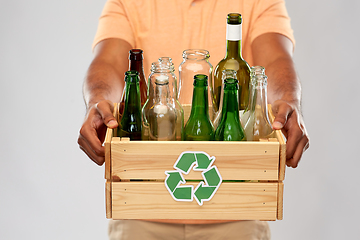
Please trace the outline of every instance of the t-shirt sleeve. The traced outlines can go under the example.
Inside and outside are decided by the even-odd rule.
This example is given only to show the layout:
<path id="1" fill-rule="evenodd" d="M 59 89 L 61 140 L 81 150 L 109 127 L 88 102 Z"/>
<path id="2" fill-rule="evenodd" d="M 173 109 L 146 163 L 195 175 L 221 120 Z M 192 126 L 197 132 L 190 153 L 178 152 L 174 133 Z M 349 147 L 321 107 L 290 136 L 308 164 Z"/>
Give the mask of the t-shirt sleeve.
<path id="1" fill-rule="evenodd" d="M 117 38 L 122 39 L 129 43 L 131 46 L 135 46 L 134 34 L 125 8 L 121 1 L 122 0 L 108 0 L 106 3 L 100 16 L 97 30 L 92 46 L 93 49 L 100 41 L 111 38 Z"/>
<path id="2" fill-rule="evenodd" d="M 284 0 L 258 0 L 255 9 L 254 13 L 254 17 L 250 34 L 250 40 L 251 42 L 257 37 L 265 33 L 278 33 L 283 35 L 289 38 L 295 46 L 295 40 L 293 32 L 290 22 L 290 18 L 287 11 Z"/>

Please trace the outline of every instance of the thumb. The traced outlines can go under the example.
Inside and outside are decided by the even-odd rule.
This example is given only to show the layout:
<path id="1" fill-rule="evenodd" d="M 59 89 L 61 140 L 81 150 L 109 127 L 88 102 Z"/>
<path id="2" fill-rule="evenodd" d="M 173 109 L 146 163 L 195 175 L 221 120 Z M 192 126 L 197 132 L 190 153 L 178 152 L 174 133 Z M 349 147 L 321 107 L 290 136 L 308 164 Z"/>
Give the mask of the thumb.
<path id="1" fill-rule="evenodd" d="M 278 130 L 282 129 L 285 125 L 289 116 L 290 116 L 294 109 L 286 102 L 281 100 L 279 100 L 273 103 L 272 110 L 275 117 L 272 126 L 274 130 Z"/>
<path id="2" fill-rule="evenodd" d="M 105 125 L 110 128 L 116 128 L 118 125 L 118 123 L 116 119 L 113 114 L 114 110 L 114 106 L 112 102 L 107 100 L 105 101 L 101 101 L 95 105 L 97 110 L 100 114 L 102 118 Z"/>

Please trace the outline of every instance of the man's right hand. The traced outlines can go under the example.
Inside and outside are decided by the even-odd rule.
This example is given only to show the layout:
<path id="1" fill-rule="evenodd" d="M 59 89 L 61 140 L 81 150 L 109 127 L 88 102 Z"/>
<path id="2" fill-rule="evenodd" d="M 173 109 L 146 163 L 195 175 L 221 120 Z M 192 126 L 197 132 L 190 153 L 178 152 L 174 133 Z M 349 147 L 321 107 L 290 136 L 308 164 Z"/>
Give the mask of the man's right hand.
<path id="1" fill-rule="evenodd" d="M 118 125 L 117 121 L 113 115 L 114 106 L 112 102 L 107 100 L 103 100 L 94 105 L 88 109 L 85 119 L 79 133 L 78 142 L 80 149 L 84 151 L 88 156 L 92 160 L 97 164 L 101 166 L 105 160 L 105 150 L 102 144 L 104 142 L 107 128 L 116 128 Z"/>

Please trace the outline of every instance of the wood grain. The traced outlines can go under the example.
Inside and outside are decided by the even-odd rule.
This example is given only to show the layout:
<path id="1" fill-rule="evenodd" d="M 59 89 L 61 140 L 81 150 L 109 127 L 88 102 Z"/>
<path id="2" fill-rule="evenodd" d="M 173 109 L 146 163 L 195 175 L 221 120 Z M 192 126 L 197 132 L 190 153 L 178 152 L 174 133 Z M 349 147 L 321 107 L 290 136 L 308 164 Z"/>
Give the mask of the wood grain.
<path id="1" fill-rule="evenodd" d="M 200 207 L 194 199 L 192 202 L 179 202 L 174 200 L 170 195 L 163 182 L 150 182 L 116 182 L 112 184 L 112 215 L 113 219 L 201 219 L 234 220 L 276 220 L 277 214 L 277 205 L 278 183 L 223 183 L 210 201 L 206 202 Z"/>

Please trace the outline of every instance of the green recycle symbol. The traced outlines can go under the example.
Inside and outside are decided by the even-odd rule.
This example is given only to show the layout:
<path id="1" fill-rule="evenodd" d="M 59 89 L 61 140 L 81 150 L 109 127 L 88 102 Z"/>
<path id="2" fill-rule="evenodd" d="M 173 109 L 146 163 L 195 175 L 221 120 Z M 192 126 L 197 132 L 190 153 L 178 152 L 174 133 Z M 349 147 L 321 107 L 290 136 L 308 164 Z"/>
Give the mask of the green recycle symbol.
<path id="1" fill-rule="evenodd" d="M 191 202 L 194 198 L 201 207 L 205 201 L 209 201 L 214 195 L 222 182 L 222 178 L 216 166 L 212 166 L 213 162 L 215 161 L 215 157 L 210 157 L 207 153 L 203 152 L 197 152 L 187 151 L 182 153 L 177 160 L 174 165 L 175 170 L 171 171 L 164 171 L 167 176 L 165 181 L 165 185 L 174 200 L 179 201 Z M 202 171 L 201 175 L 202 174 L 204 181 L 202 181 L 197 185 L 195 190 L 193 185 L 180 185 L 182 184 L 186 184 L 182 174 L 189 174 L 189 173 L 193 167 L 193 171 Z"/>

